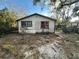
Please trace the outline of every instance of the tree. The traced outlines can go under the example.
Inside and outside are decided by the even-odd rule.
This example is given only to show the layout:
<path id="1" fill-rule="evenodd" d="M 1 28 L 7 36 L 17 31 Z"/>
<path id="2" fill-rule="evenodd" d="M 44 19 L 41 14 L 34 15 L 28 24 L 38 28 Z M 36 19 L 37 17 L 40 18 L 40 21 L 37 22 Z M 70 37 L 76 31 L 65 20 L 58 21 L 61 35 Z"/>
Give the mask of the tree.
<path id="1" fill-rule="evenodd" d="M 49 10 L 53 11 L 50 13 L 55 13 L 54 16 L 56 13 L 56 20 L 58 16 L 59 18 L 59 16 L 63 19 L 63 23 L 68 22 L 72 15 L 69 15 L 69 12 L 72 11 L 70 10 L 74 8 L 71 8 L 73 4 L 75 4 L 79 2 L 79 0 L 33 0 L 33 4 L 36 5 L 38 4 L 36 3 L 40 3 L 44 5 L 45 7 L 46 3 L 49 7 Z M 79 14 L 75 12 L 77 11 L 73 11 L 72 14 L 77 14 L 77 15 Z M 78 11 L 78 8 L 75 8 L 77 9 Z M 78 7 L 79 5 L 77 6 Z"/>
<path id="2" fill-rule="evenodd" d="M 72 14 L 75 18 L 75 16 L 79 16 L 79 6 L 75 6 L 73 10 L 73 14 Z"/>
<path id="3" fill-rule="evenodd" d="M 40 2 L 43 1 L 45 4 L 45 2 L 49 2 L 50 5 L 55 5 L 58 1 L 58 9 L 59 7 L 62 8 L 65 6 L 71 5 L 77 2 L 79 2 L 79 0 L 33 0 L 33 4 L 35 5 Z"/>
<path id="4" fill-rule="evenodd" d="M 0 33 L 8 32 L 10 29 L 10 28 L 14 27 L 15 23 L 17 17 L 16 16 L 13 12 L 10 12 L 7 8 L 3 8 L 5 9 L 0 10 Z"/>

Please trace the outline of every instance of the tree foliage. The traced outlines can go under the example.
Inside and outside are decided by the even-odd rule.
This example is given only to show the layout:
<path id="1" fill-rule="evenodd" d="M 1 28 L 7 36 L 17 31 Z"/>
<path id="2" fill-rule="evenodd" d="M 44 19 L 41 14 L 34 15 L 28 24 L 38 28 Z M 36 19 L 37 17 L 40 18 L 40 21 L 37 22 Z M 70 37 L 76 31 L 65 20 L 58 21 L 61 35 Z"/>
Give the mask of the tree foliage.
<path id="1" fill-rule="evenodd" d="M 73 10 L 74 13 L 73 14 L 74 17 L 79 16 L 79 6 L 76 6 Z"/>
<path id="2" fill-rule="evenodd" d="M 46 4 L 49 5 L 49 9 L 54 12 L 50 12 L 52 13 L 56 13 L 54 15 L 56 14 L 56 19 L 59 15 L 63 20 L 67 21 L 66 20 L 68 21 L 68 19 L 70 19 L 72 15 L 75 16 L 73 15 L 77 16 L 78 14 L 78 12 L 77 12 L 79 9 L 79 5 L 77 6 L 73 5 L 76 7 L 72 8 L 72 5 L 78 3 L 79 1 L 79 0 L 38 0 L 33 0 L 34 5 L 37 5 L 37 3 L 41 3 L 41 1 L 44 2 L 42 4 L 48 3 Z M 73 9 L 72 14 L 71 16 L 68 14 L 72 11 L 70 10 Z M 43 6 L 45 6 L 44 4 Z"/>
<path id="3" fill-rule="evenodd" d="M 8 32 L 12 26 L 13 28 L 14 24 L 15 26 L 16 16 L 13 12 L 10 12 L 7 8 L 3 8 L 5 9 L 0 10 L 0 33 Z"/>
<path id="4" fill-rule="evenodd" d="M 71 5 L 77 2 L 79 2 L 79 0 L 44 0 L 44 2 L 48 2 L 47 1 L 52 5 L 57 3 L 55 2 L 59 2 L 59 6 L 58 7 L 60 6 L 62 8 L 64 6 Z M 41 0 L 33 0 L 33 2 L 36 6 L 37 3 L 43 1 Z"/>

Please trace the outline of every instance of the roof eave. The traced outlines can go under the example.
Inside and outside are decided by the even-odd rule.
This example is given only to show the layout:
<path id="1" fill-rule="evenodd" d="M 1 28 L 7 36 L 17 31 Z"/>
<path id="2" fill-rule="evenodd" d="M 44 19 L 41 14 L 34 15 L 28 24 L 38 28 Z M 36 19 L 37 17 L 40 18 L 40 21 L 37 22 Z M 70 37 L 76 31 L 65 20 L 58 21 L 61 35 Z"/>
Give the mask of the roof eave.
<path id="1" fill-rule="evenodd" d="M 35 13 L 36 14 L 34 14 L 21 18 L 15 21 L 19 21 L 26 18 L 30 17 L 34 15 L 37 15 L 50 19 L 53 21 L 55 21 L 57 20 L 46 16 Z"/>

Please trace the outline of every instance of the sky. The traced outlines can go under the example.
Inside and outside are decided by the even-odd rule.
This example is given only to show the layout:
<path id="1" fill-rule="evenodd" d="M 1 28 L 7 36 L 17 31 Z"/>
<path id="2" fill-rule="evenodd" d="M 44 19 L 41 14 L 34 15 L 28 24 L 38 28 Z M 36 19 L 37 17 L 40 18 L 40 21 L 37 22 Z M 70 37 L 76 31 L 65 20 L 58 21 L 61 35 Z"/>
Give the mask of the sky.
<path id="1" fill-rule="evenodd" d="M 32 0 L 6 0 L 4 1 L 0 1 L 0 9 L 2 9 L 6 7 L 12 11 L 18 12 L 16 13 L 19 15 L 25 14 L 24 15 L 24 16 L 27 15 L 34 14 L 32 13 L 37 13 L 42 14 L 46 16 L 49 16 L 49 11 L 47 7 L 44 7 L 43 11 L 42 9 L 41 11 L 41 6 L 34 6 L 32 2 Z"/>
<path id="2" fill-rule="evenodd" d="M 34 13 L 38 13 L 43 15 L 51 17 L 49 16 L 51 16 L 50 11 L 49 11 L 47 6 L 44 7 L 42 11 L 41 8 L 42 7 L 38 5 L 36 6 L 33 5 L 32 0 L 3 0 L 1 1 L 0 2 L 0 9 L 2 9 L 6 7 L 10 10 L 14 12 L 16 12 L 16 13 L 19 19 L 20 18 L 21 18 Z M 77 16 L 76 18 L 72 18 L 73 22 L 74 21 L 79 18 Z"/>

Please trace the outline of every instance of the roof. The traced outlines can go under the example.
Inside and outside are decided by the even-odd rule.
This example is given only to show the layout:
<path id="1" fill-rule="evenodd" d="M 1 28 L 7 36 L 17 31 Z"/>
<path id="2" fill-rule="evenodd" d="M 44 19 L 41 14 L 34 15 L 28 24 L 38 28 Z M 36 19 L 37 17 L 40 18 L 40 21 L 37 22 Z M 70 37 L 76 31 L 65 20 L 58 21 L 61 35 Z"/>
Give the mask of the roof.
<path id="1" fill-rule="evenodd" d="M 32 16 L 36 15 L 49 19 L 53 21 L 56 21 L 56 19 L 51 18 L 40 14 L 34 13 L 34 14 L 27 16 L 24 17 L 17 20 L 15 21 L 19 21 L 22 20 L 26 18 L 28 18 Z"/>

